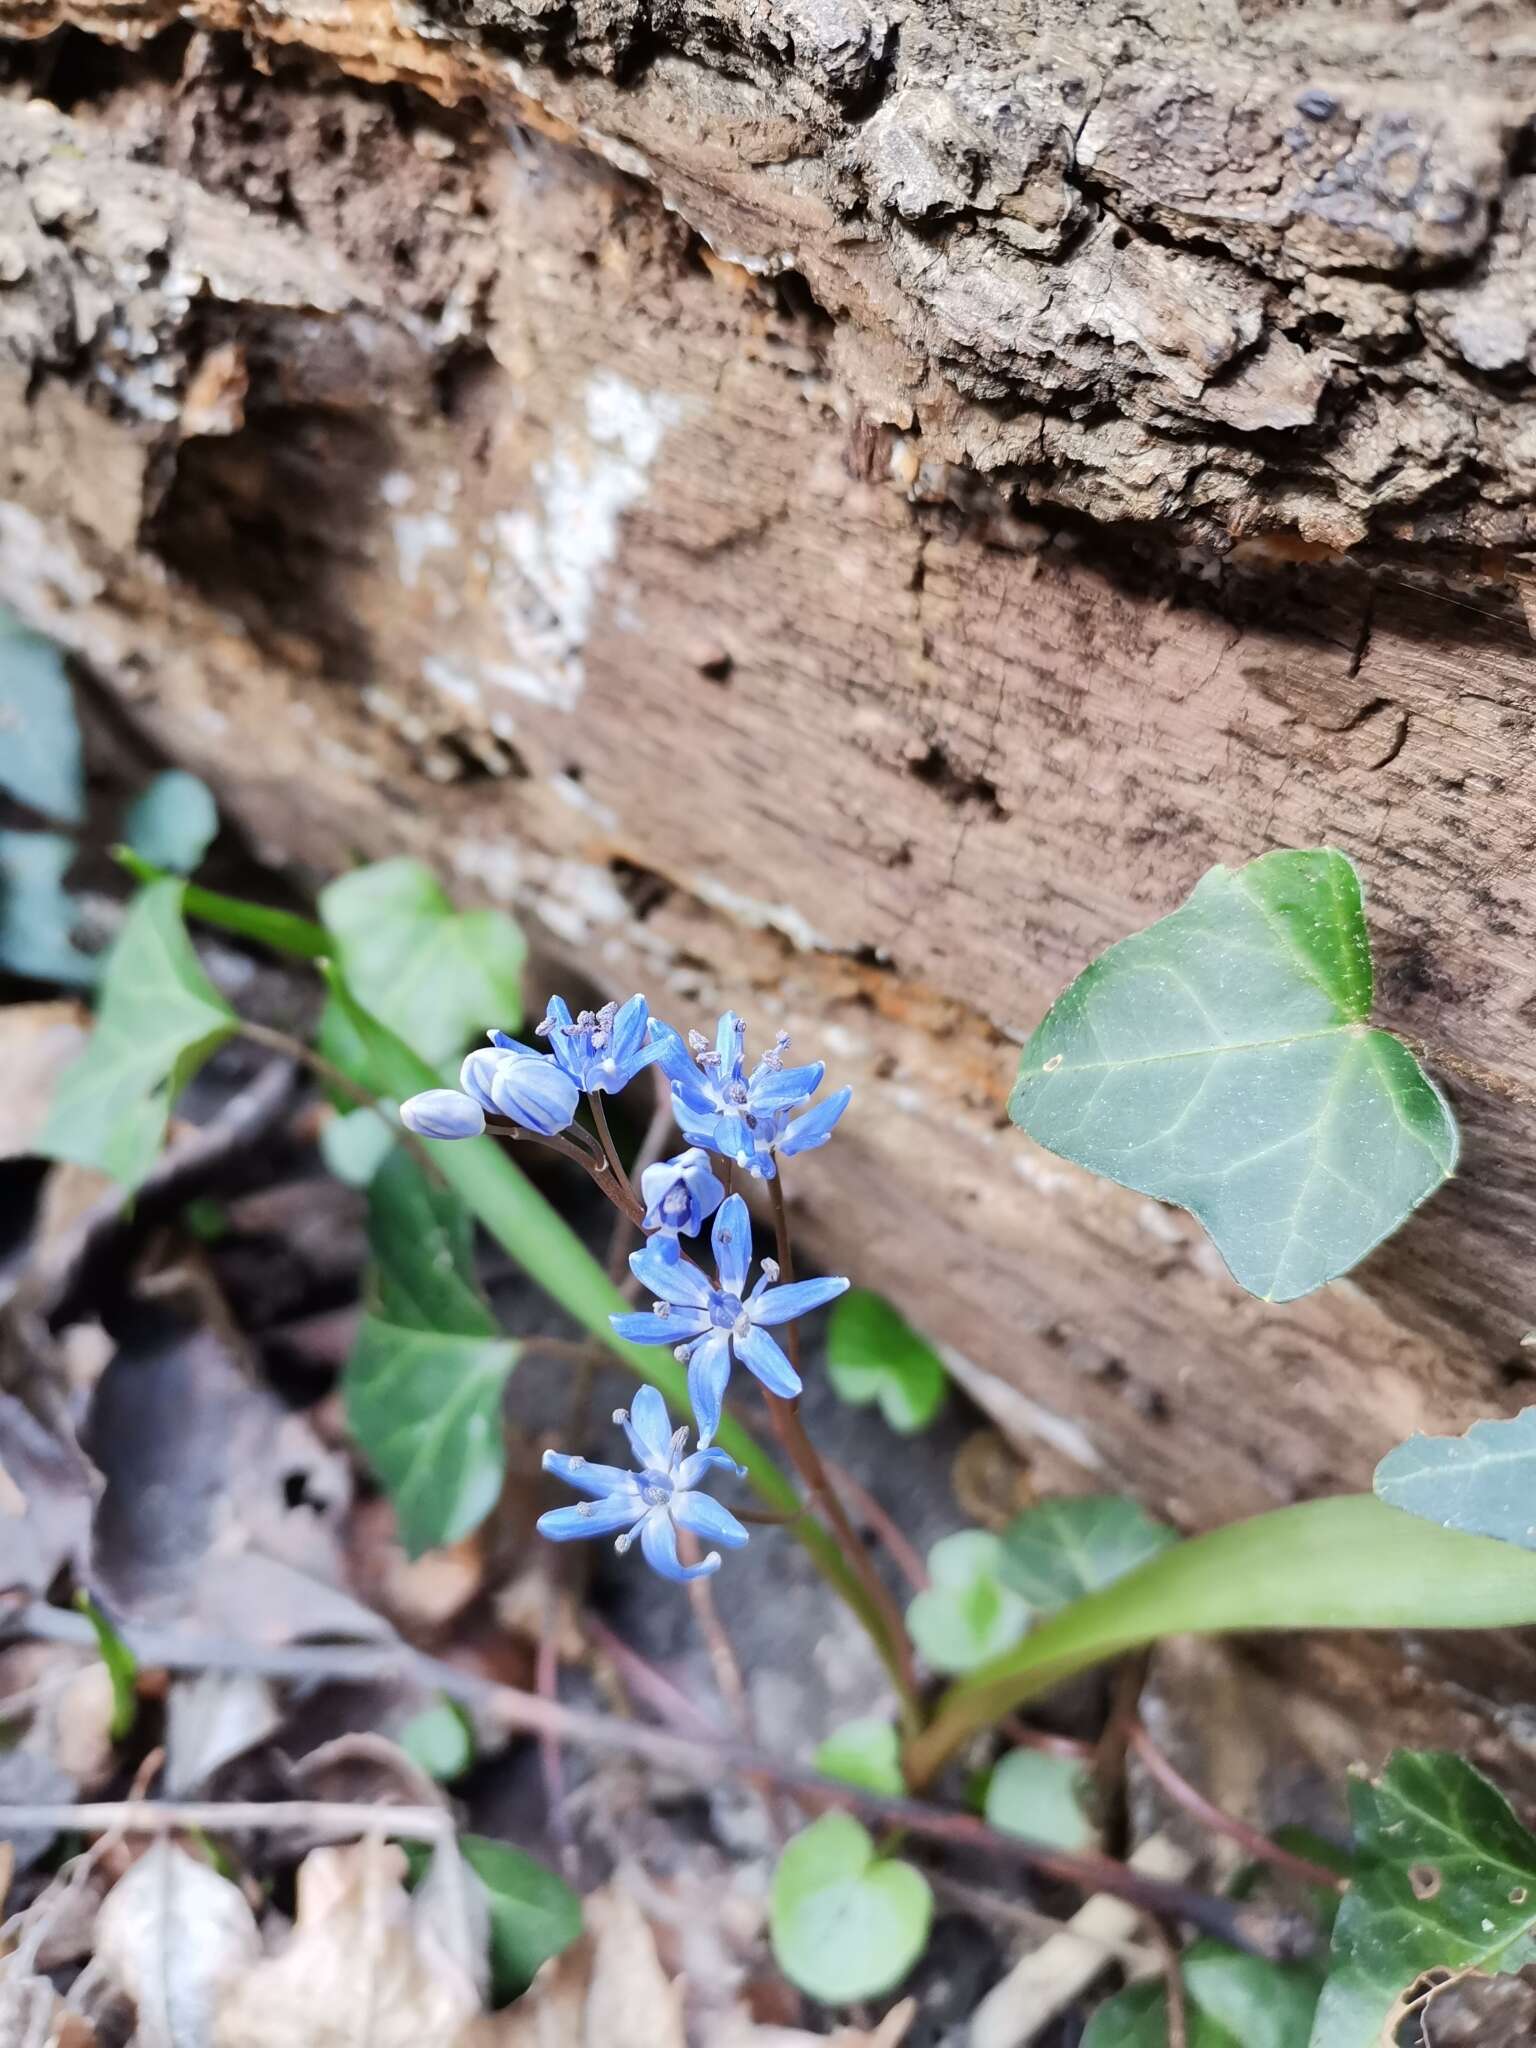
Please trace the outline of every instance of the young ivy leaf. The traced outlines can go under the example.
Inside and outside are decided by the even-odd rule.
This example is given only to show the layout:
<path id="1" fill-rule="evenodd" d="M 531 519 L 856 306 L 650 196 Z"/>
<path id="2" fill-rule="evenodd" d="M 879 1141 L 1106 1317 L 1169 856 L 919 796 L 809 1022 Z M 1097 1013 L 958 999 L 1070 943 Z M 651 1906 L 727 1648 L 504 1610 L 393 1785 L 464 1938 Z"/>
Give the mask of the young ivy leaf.
<path id="1" fill-rule="evenodd" d="M 1451 1529 L 1500 1539 L 1536 1550 L 1536 1406 L 1510 1419 L 1477 1421 L 1459 1438 L 1415 1435 L 1386 1455 L 1376 1468 L 1373 1490 L 1382 1502 Z"/>
<path id="2" fill-rule="evenodd" d="M 941 1539 L 927 1554 L 931 1586 L 914 1597 L 905 1616 L 914 1645 L 931 1669 L 948 1674 L 966 1673 L 1015 1646 L 1023 1637 L 1030 1621 L 1029 1605 L 1002 1580 L 1003 1554 L 999 1538 L 983 1530 L 966 1530 Z"/>
<path id="3" fill-rule="evenodd" d="M 989 1776 L 984 1806 L 985 1818 L 995 1828 L 1064 1850 L 1079 1851 L 1098 1846 L 1100 1830 L 1092 1816 L 1092 1778 L 1085 1766 L 1074 1759 L 1019 1747 L 1003 1757 Z"/>
<path id="4" fill-rule="evenodd" d="M 900 1741 L 894 1725 L 878 1718 L 859 1718 L 842 1725 L 815 1750 L 814 1768 L 824 1775 L 885 1797 L 902 1797 L 907 1790 L 900 1765 Z"/>
<path id="5" fill-rule="evenodd" d="M 1181 1963 L 1187 2006 L 1187 2048 L 1308 2048 L 1319 1987 L 1319 1975 L 1307 1966 L 1278 1964 L 1240 1953 L 1212 1940 L 1201 1940 L 1186 1950 Z M 1159 1980 L 1122 1991 L 1097 2009 L 1083 2037 L 1082 2048 L 1169 2048 L 1165 1986 Z"/>
<path id="6" fill-rule="evenodd" d="M 417 1766 L 437 1782 L 448 1783 L 462 1775 L 474 1761 L 475 1747 L 473 1727 L 463 1709 L 451 1699 L 442 1698 L 414 1716 L 399 1733 L 399 1745 Z"/>
<path id="7" fill-rule="evenodd" d="M 1354 1875 L 1335 1922 L 1328 1975 L 1317 2012 L 1310 2048 L 1376 2048 L 1402 1995 L 1428 1970 L 1515 1971 L 1536 1960 L 1536 1839 L 1519 1823 L 1501 1794 L 1461 1757 L 1439 1752 L 1401 1752 L 1393 1756 L 1378 1781 L 1357 1780 L 1350 1791 L 1356 1842 Z"/>
<path id="8" fill-rule="evenodd" d="M 79 852 L 74 841 L 57 833 L 0 830 L 0 966 L 22 977 L 86 988 L 96 981 L 101 962 L 76 947 L 72 935 L 79 908 L 64 886 L 64 876 Z"/>
<path id="9" fill-rule="evenodd" d="M 925 1878 L 907 1862 L 879 1856 L 868 1830 L 846 1813 L 827 1813 L 793 1838 L 783 1851 L 774 1876 L 771 1903 L 771 1937 L 775 1958 L 788 1979 L 807 1995 L 833 2006 L 879 1996 L 897 1986 L 920 1957 L 926 1944 L 932 1915 L 932 1894 Z"/>
<path id="10" fill-rule="evenodd" d="M 1133 1500 L 1116 1496 L 1081 1496 L 1050 1499 L 1018 1515 L 1003 1533 L 1000 1570 L 1003 1581 L 1021 1595 L 1037 1614 L 1050 1613 L 1115 1582 L 1179 1540 L 1176 1531 L 1150 1518 Z"/>
<path id="11" fill-rule="evenodd" d="M 838 1300 L 829 1317 L 826 1344 L 827 1369 L 838 1397 L 854 1406 L 877 1402 L 887 1423 L 900 1433 L 913 1434 L 928 1426 L 943 1402 L 946 1384 L 945 1368 L 936 1352 L 882 1296 L 867 1290 L 853 1289 Z"/>
<path id="12" fill-rule="evenodd" d="M 157 775 L 131 804 L 124 819 L 124 834 L 128 847 L 146 863 L 177 874 L 190 874 L 199 864 L 218 833 L 219 821 L 215 799 L 205 783 L 186 771 L 172 769 Z"/>
<path id="13" fill-rule="evenodd" d="M 77 824 L 84 813 L 80 738 L 62 652 L 51 641 L 27 631 L 6 613 L 0 613 L 0 789 L 49 818 Z"/>
<path id="14" fill-rule="evenodd" d="M 491 1997 L 500 2006 L 521 1995 L 545 1961 L 566 1949 L 582 1933 L 582 1902 L 559 1877 L 510 1844 L 481 1835 L 465 1834 L 459 1838 L 463 1857 L 486 1890 L 490 1909 Z"/>
<path id="15" fill-rule="evenodd" d="M 516 1030 L 522 1015 L 520 984 L 526 948 L 518 927 L 502 912 L 487 909 L 457 913 L 432 872 L 420 862 L 401 858 L 363 867 L 326 886 L 319 899 L 323 921 L 335 939 L 344 976 L 358 1000 L 436 1069 L 442 1069 L 493 1026 Z"/>
<path id="16" fill-rule="evenodd" d="M 144 1179 L 160 1150 L 171 1105 L 197 1067 L 238 1028 L 238 1019 L 202 972 L 181 918 L 182 883 L 170 879 L 144 889 L 131 907 L 105 965 L 95 1028 L 81 1057 L 61 1077 L 39 1149 L 47 1156 L 96 1167 L 131 1191 Z"/>
<path id="17" fill-rule="evenodd" d="M 455 1542 L 479 1525 L 499 1497 L 506 1462 L 501 1407 L 504 1385 L 519 1355 L 519 1345 L 502 1335 L 474 1279 L 471 1258 L 472 1230 L 468 1212 L 451 1189 L 429 1183 L 414 1159 L 401 1150 L 390 1159 L 372 1182 L 369 1200 L 370 1267 L 364 1317 L 343 1380 L 347 1425 L 395 1504 L 402 1540 L 411 1555 Z"/>
<path id="18" fill-rule="evenodd" d="M 1444 1098 L 1401 1041 L 1370 1025 L 1372 967 L 1358 875 L 1342 852 L 1320 849 L 1271 853 L 1237 870 L 1213 867 L 1178 910 L 1105 952 L 1059 998 L 1025 1048 L 1010 1106 L 1011 1118 L 1046 1148 L 1131 1188 L 1188 1209 L 1203 1224 L 1239 1284 L 1261 1298 L 1289 1302 L 1355 1266 L 1452 1173 L 1458 1154 L 1458 1131 Z"/>

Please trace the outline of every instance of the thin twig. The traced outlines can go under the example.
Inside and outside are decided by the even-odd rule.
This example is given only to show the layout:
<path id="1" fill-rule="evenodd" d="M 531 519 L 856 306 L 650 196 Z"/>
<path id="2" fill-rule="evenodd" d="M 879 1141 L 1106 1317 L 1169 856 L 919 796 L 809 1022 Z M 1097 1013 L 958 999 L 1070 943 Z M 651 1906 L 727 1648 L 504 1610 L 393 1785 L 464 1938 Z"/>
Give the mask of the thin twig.
<path id="1" fill-rule="evenodd" d="M 545 1783 L 546 1804 L 551 1828 L 568 1876 L 573 1873 L 575 1846 L 566 1804 L 567 1791 L 561 1746 L 554 1733 L 544 1733 L 539 1738 L 540 1763 Z M 540 1697 L 550 1701 L 558 1701 L 559 1665 L 558 1637 L 562 1619 L 563 1597 L 557 1574 L 558 1566 L 549 1573 L 544 1592 L 535 1662 L 535 1686 Z"/>
<path id="2" fill-rule="evenodd" d="M 1182 1957 L 1176 1930 L 1167 1920 L 1153 1919 L 1153 1930 L 1161 1954 L 1166 1991 L 1166 2034 L 1167 2048 L 1189 2048 L 1189 2027 L 1187 2002 L 1182 1970 Z"/>
<path id="3" fill-rule="evenodd" d="M 927 1590 L 929 1577 L 921 1556 L 877 1499 L 849 1469 L 822 1454 L 822 1461 L 834 1485 L 851 1504 L 854 1515 L 874 1533 L 914 1592 Z"/>
<path id="4" fill-rule="evenodd" d="M 671 1727 L 688 1730 L 707 1743 L 718 1743 L 722 1738 L 722 1729 L 690 1696 L 591 1613 L 582 1616 L 581 1627 L 596 1651 L 608 1660 L 629 1692 L 646 1701 Z"/>
<path id="5" fill-rule="evenodd" d="M 454 1828 L 452 1817 L 445 1808 L 329 1801 L 224 1802 L 126 1801 L 0 1806 L 0 1822 L 13 1831 L 144 1834 L 163 1834 L 176 1831 L 237 1832 L 305 1832 L 345 1839 L 376 1831 L 433 1843 L 451 1838 Z"/>
<path id="6" fill-rule="evenodd" d="M 715 1602 L 713 1584 L 707 1577 L 690 1581 L 686 1589 L 695 1620 L 708 1652 L 715 1682 L 735 1729 L 744 1741 L 752 1742 L 754 1734 L 746 1686 L 736 1654 Z M 689 1531 L 679 1532 L 679 1548 L 685 1564 L 697 1563 L 701 1547 Z"/>
<path id="7" fill-rule="evenodd" d="M 1206 1828 L 1229 1837 L 1256 1860 L 1263 1861 L 1308 1885 L 1335 1891 L 1345 1891 L 1348 1882 L 1336 1873 L 1277 1844 L 1257 1828 L 1217 1806 L 1185 1778 L 1152 1739 L 1143 1722 L 1137 1719 L 1129 1727 L 1129 1746 L 1165 1793 Z"/>
<path id="8" fill-rule="evenodd" d="M 438 1179 L 437 1169 L 421 1138 L 387 1110 L 378 1097 L 304 1040 L 292 1034 L 242 1018 L 237 1035 L 304 1066 L 359 1107 L 373 1111 L 392 1138 L 404 1143 L 435 1184 Z"/>
<path id="9" fill-rule="evenodd" d="M 1017 1746 L 1092 1767 L 1096 1752 L 1095 1744 L 1053 1732 L 1032 1728 L 1016 1715 L 1007 1717 L 998 1723 L 999 1731 L 1011 1742 Z"/>

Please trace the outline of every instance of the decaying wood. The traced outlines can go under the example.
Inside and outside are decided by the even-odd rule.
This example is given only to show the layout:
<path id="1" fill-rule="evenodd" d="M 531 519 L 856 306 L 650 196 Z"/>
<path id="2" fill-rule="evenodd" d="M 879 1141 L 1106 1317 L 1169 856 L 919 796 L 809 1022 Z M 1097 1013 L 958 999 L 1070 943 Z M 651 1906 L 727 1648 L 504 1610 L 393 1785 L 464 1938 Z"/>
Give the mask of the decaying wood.
<path id="1" fill-rule="evenodd" d="M 284 0 L 3 0 L 11 83 L 0 105 L 0 598 L 64 639 L 173 754 L 206 774 L 264 847 L 324 872 L 357 853 L 420 852 L 457 886 L 535 917 L 564 961 L 691 1021 L 730 1001 L 857 1085 L 846 1134 L 795 1176 L 791 1194 L 819 1250 L 891 1294 L 948 1347 L 956 1373 L 1038 1457 L 1096 1485 L 1127 1483 L 1189 1525 L 1364 1481 L 1388 1443 L 1518 1404 L 1534 1295 L 1536 675 L 1527 620 L 1536 501 L 1536 307 L 1528 131 L 1536 48 L 1528 7 L 1283 6 L 873 0 L 567 0 Z M 1433 1047 L 1468 1133 L 1462 1176 L 1353 1280 L 1281 1311 L 1242 1298 L 1185 1218 L 1046 1158 L 1004 1121 L 1014 1051 L 1060 986 L 1101 946 L 1171 907 L 1210 863 L 1323 840 L 1359 860 L 1378 936 L 1382 1018 Z"/>

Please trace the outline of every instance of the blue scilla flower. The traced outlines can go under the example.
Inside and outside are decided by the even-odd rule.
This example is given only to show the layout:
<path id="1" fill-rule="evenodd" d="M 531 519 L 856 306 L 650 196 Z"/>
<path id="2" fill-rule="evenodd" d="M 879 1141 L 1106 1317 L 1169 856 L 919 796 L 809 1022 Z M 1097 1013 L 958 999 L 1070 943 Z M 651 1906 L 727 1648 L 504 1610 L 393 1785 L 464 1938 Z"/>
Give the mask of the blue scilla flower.
<path id="1" fill-rule="evenodd" d="M 745 1024 L 731 1011 L 720 1018 L 713 1047 L 699 1032 L 692 1033 L 686 1043 L 670 1026 L 655 1026 L 662 1065 L 672 1087 L 674 1115 L 688 1140 L 731 1159 L 759 1179 L 774 1178 L 776 1155 L 792 1156 L 825 1143 L 852 1096 L 846 1087 L 813 1108 L 797 1113 L 819 1087 L 826 1071 L 823 1062 L 785 1066 L 788 1035 L 780 1031 L 773 1046 L 748 1074 L 744 1056 Z"/>
<path id="2" fill-rule="evenodd" d="M 405 1127 L 421 1136 L 437 1139 L 456 1139 L 481 1135 L 485 1127 L 485 1113 L 479 1101 L 454 1089 L 440 1088 L 423 1092 L 405 1101 L 400 1108 L 400 1118 Z"/>
<path id="3" fill-rule="evenodd" d="M 744 1477 L 746 1472 L 722 1451 L 704 1447 L 685 1457 L 686 1427 L 672 1432 L 664 1398 L 647 1384 L 639 1389 L 631 1411 L 617 1410 L 613 1419 L 623 1426 L 640 1469 L 632 1471 L 550 1451 L 544 1454 L 543 1467 L 589 1498 L 579 1504 L 545 1513 L 537 1522 L 539 1532 L 555 1542 L 617 1533 L 616 1549 L 626 1553 L 638 1534 L 643 1555 L 651 1568 L 668 1579 L 681 1582 L 713 1574 L 722 1564 L 719 1549 L 711 1550 L 697 1565 L 685 1566 L 679 1559 L 676 1532 L 681 1527 L 711 1544 L 734 1550 L 748 1543 L 749 1531 L 725 1508 L 699 1488 L 708 1471 L 717 1465 Z"/>
<path id="4" fill-rule="evenodd" d="M 717 1210 L 725 1194 L 723 1184 L 710 1168 L 706 1152 L 695 1147 L 667 1160 L 654 1163 L 643 1170 L 639 1179 L 646 1207 L 642 1228 L 663 1240 L 670 1237 L 674 1245 L 679 1232 L 696 1236 L 709 1216 Z"/>
<path id="5" fill-rule="evenodd" d="M 536 1028 L 536 1035 L 546 1038 L 556 1061 L 583 1092 L 619 1092 L 640 1071 L 662 1055 L 663 1043 L 653 1035 L 646 999 L 637 993 L 621 1006 L 610 1002 L 596 1012 L 583 1011 L 574 1021 L 566 1003 L 558 996 L 551 998 L 546 1014 Z M 502 1034 L 492 1033 L 493 1043 L 521 1050 Z"/>
<path id="6" fill-rule="evenodd" d="M 751 1224 L 744 1200 L 735 1194 L 723 1201 L 715 1217 L 711 1239 L 719 1278 L 714 1285 L 696 1265 L 653 1239 L 630 1257 L 631 1269 L 656 1298 L 653 1312 L 611 1316 L 617 1334 L 639 1344 L 670 1344 L 689 1367 L 689 1391 L 701 1447 L 709 1444 L 717 1431 L 733 1360 L 738 1360 L 774 1394 L 790 1399 L 801 1392 L 801 1379 L 767 1327 L 786 1323 L 845 1292 L 849 1280 L 831 1277 L 779 1285 L 777 1262 L 764 1259 L 761 1275 L 749 1295 L 745 1291 L 752 1254 Z"/>
<path id="7" fill-rule="evenodd" d="M 470 1052 L 460 1069 L 461 1088 L 485 1110 L 546 1136 L 554 1136 L 571 1125 L 579 1102 L 580 1089 L 555 1059 L 505 1039 L 505 1034 L 492 1033 L 493 1044 Z"/>

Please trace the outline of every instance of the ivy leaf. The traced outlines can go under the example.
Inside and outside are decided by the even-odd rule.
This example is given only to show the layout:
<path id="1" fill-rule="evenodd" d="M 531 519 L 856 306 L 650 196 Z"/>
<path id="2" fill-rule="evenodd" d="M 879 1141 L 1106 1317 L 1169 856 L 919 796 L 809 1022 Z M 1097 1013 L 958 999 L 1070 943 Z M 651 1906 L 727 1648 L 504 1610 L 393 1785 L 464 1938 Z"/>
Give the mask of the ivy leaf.
<path id="1" fill-rule="evenodd" d="M 460 1850 L 489 1895 L 492 2001 L 500 2006 L 521 1995 L 545 1961 L 566 1949 L 582 1932 L 581 1901 L 559 1877 L 510 1844 L 481 1835 L 461 1835 Z"/>
<path id="2" fill-rule="evenodd" d="M 1091 1813 L 1092 1778 L 1083 1764 L 1070 1758 L 1019 1747 L 1002 1758 L 989 1777 L 984 1807 L 985 1817 L 992 1826 L 1063 1850 L 1078 1851 L 1096 1847 L 1100 1833 Z"/>
<path id="3" fill-rule="evenodd" d="M 140 1184 L 159 1152 L 173 1101 L 197 1067 L 238 1028 L 238 1019 L 210 983 L 197 960 L 181 918 L 182 883 L 172 880 L 150 885 L 134 902 L 106 962 L 95 1028 L 81 1057 L 61 1077 L 40 1148 L 47 1156 L 96 1167 L 131 1190 Z"/>
<path id="4" fill-rule="evenodd" d="M 1507 1541 L 1536 1550 L 1536 1406 L 1508 1419 L 1478 1421 L 1459 1437 L 1414 1436 L 1388 1454 L 1375 1469 L 1374 1492 L 1385 1503 L 1448 1528 Z"/>
<path id="5" fill-rule="evenodd" d="M 25 630 L 7 614 L 0 614 L 0 788 L 47 817 L 76 824 L 84 814 L 80 738 L 62 652 L 51 641 Z"/>
<path id="6" fill-rule="evenodd" d="M 927 1554 L 931 1587 L 917 1594 L 907 1609 L 907 1626 L 917 1649 L 932 1670 L 950 1674 L 967 1672 L 1010 1649 L 1024 1637 L 1031 1616 L 1028 1604 L 1002 1580 L 1003 1554 L 1000 1539 L 986 1531 L 968 1529 L 942 1539 Z"/>
<path id="7" fill-rule="evenodd" d="M 399 1745 L 418 1767 L 436 1781 L 446 1783 L 462 1775 L 474 1761 L 475 1745 L 472 1725 L 461 1706 L 447 1698 L 440 1698 L 436 1703 L 413 1716 L 400 1732 Z"/>
<path id="8" fill-rule="evenodd" d="M 319 1151 L 328 1171 L 348 1186 L 366 1189 L 399 1140 L 398 1106 L 381 1100 L 377 1107 L 365 1106 L 333 1113 L 321 1127 L 319 1135 Z"/>
<path id="9" fill-rule="evenodd" d="M 198 865 L 220 829 L 217 808 L 211 791 L 199 778 L 183 770 L 168 770 L 156 776 L 130 806 L 123 823 L 127 845 L 145 863 L 178 874 L 190 874 Z"/>
<path id="10" fill-rule="evenodd" d="M 439 1071 L 491 1027 L 516 1029 L 522 1014 L 520 986 L 526 947 L 518 927 L 502 912 L 486 909 L 457 913 L 432 872 L 420 862 L 403 858 L 365 866 L 328 885 L 319 898 L 323 921 L 335 939 L 345 977 L 357 1000 Z"/>
<path id="11" fill-rule="evenodd" d="M 519 1355 L 519 1345 L 502 1335 L 473 1277 L 472 1228 L 467 1210 L 450 1188 L 430 1184 L 412 1157 L 400 1150 L 379 1171 L 370 1188 L 369 1235 L 372 1257 L 364 1318 L 343 1381 L 347 1421 L 353 1436 L 395 1503 L 403 1543 L 412 1556 L 459 1540 L 485 1519 L 499 1496 L 506 1464 L 501 1408 L 504 1385 Z"/>
<path id="12" fill-rule="evenodd" d="M 1037 1614 L 1050 1613 L 1115 1582 L 1179 1540 L 1177 1532 L 1148 1516 L 1133 1499 L 1108 1495 L 1053 1498 L 1019 1514 L 1003 1533 L 1000 1572 L 1004 1582 L 1020 1594 Z"/>
<path id="13" fill-rule="evenodd" d="M 1192 1944 L 1181 1959 L 1188 2018 L 1188 2048 L 1308 2048 L 1319 1985 L 1317 1973 L 1305 1966 L 1276 1964 L 1234 1951 L 1217 1942 L 1204 1940 Z M 1115 1996 L 1097 2010 L 1083 2037 L 1082 2048 L 1167 2048 L 1166 1990 L 1161 1981 L 1137 1985 Z"/>
<path id="14" fill-rule="evenodd" d="M 892 1304 L 874 1292 L 854 1288 L 837 1302 L 829 1319 L 826 1344 L 827 1367 L 835 1391 L 843 1401 L 860 1406 L 877 1402 L 887 1423 L 900 1433 L 911 1434 L 926 1428 L 943 1402 L 947 1382 L 944 1367 L 933 1347 L 910 1326 Z"/>
<path id="15" fill-rule="evenodd" d="M 20 976 L 72 986 L 90 986 L 98 977 L 101 961 L 75 947 L 71 936 L 78 908 L 64 886 L 64 876 L 79 850 L 71 839 L 56 833 L 0 830 L 0 965 Z"/>
<path id="16" fill-rule="evenodd" d="M 824 1775 L 886 1797 L 902 1797 L 907 1790 L 900 1765 L 900 1741 L 893 1724 L 873 1717 L 856 1719 L 840 1726 L 815 1751 L 814 1768 Z"/>
<path id="17" fill-rule="evenodd" d="M 1133 1189 L 1189 1209 L 1203 1224 L 1240 1285 L 1264 1299 L 1288 1302 L 1354 1267 L 1452 1173 L 1458 1156 L 1458 1131 L 1445 1100 L 1400 1040 L 1369 1026 L 1373 974 L 1358 875 L 1342 852 L 1321 850 L 1273 852 L 1237 870 L 1213 867 L 1178 910 L 1105 952 L 1060 997 L 1025 1048 L 1009 1111 L 1014 1120 L 1046 1148 Z"/>
<path id="18" fill-rule="evenodd" d="M 867 1830 L 849 1815 L 829 1812 L 793 1838 L 782 1852 L 774 1877 L 771 1902 L 771 1933 L 774 1956 L 787 1978 L 806 1994 L 828 2004 L 843 2004 L 883 1995 L 903 1979 L 924 1951 L 932 1916 L 932 1894 L 924 1877 L 907 1862 L 879 1856 Z"/>
<path id="19" fill-rule="evenodd" d="M 1466 1761 L 1446 1752 L 1398 1752 L 1377 1781 L 1357 1780 L 1350 1791 L 1357 1850 L 1353 1878 L 1335 1921 L 1328 1976 L 1317 2012 L 1311 2048 L 1376 2048 L 1402 1996 L 1428 1969 L 1502 1971 L 1519 1969 L 1536 1958 L 1529 1936 L 1536 1922 L 1536 1839 L 1519 1823 L 1501 1794 Z"/>

